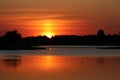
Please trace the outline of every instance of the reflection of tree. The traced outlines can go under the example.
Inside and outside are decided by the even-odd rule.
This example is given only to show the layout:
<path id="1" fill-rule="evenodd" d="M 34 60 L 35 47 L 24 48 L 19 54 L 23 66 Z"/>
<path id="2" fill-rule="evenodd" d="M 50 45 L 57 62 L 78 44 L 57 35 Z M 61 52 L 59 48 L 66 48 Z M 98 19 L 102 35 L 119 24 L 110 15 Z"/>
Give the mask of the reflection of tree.
<path id="1" fill-rule="evenodd" d="M 104 63 L 104 58 L 102 57 L 98 57 L 96 61 L 96 63 Z"/>
<path id="2" fill-rule="evenodd" d="M 5 58 L 3 60 L 4 64 L 6 64 L 6 66 L 17 67 L 19 64 L 20 66 L 21 60 L 21 56 L 18 56 L 14 55 L 12 56 L 5 56 Z"/>

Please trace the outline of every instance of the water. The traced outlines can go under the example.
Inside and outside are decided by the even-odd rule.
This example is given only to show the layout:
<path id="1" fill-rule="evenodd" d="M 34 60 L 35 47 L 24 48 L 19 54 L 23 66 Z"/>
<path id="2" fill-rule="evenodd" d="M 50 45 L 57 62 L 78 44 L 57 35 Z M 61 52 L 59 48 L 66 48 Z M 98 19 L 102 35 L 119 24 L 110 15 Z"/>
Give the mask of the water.
<path id="1" fill-rule="evenodd" d="M 0 50 L 0 55 L 11 55 L 11 54 L 15 55 L 13 54 L 18 55 L 54 55 L 63 56 L 61 55 L 68 56 L 120 56 L 120 49 L 100 49 L 98 48 L 110 47 L 114 47 L 112 46 L 37 46 L 40 47 L 44 47 L 48 49 L 46 50 Z"/>
<path id="2" fill-rule="evenodd" d="M 47 48 L 47 50 L 0 50 L 0 80 L 120 80 L 120 75 L 119 77 L 120 71 L 120 49 L 97 49 L 100 47 L 107 47 L 105 46 L 42 46 Z"/>

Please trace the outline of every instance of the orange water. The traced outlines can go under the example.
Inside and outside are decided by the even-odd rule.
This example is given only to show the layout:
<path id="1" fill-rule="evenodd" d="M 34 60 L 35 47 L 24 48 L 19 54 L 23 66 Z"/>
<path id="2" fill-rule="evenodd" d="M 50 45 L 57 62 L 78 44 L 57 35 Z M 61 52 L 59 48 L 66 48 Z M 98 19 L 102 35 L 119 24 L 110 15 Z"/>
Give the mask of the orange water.
<path id="1" fill-rule="evenodd" d="M 17 55 L 4 55 L 0 56 L 0 80 L 120 80 L 120 57 L 92 57 L 70 56 L 59 56 L 41 55 L 26 55 L 28 56 L 22 55 L 23 56 Z"/>

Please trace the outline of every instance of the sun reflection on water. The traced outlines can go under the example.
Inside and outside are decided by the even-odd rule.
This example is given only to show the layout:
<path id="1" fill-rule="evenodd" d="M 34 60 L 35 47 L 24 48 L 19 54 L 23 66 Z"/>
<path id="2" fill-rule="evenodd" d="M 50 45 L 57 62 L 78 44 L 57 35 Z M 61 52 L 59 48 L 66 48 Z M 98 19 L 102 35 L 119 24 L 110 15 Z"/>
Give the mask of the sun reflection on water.
<path id="1" fill-rule="evenodd" d="M 39 64 L 41 68 L 42 66 L 42 69 L 54 69 L 58 67 L 58 63 L 56 62 L 56 58 L 53 56 L 46 55 L 48 56 L 43 56 L 38 59 L 40 59 Z"/>

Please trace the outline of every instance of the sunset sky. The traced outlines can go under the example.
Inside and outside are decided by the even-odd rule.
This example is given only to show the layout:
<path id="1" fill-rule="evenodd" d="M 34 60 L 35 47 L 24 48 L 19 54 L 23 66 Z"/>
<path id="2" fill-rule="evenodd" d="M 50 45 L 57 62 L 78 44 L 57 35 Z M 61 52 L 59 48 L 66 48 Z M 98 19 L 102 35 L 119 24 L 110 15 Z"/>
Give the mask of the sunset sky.
<path id="1" fill-rule="evenodd" d="M 29 36 L 48 35 L 48 36 L 55 35 L 79 35 L 96 34 L 96 32 L 100 29 L 104 29 L 106 34 L 117 34 L 120 30 L 120 1 L 118 0 L 0 0 L 0 35 L 3 35 L 6 31 L 15 29 L 25 37 L 25 36 Z"/>

